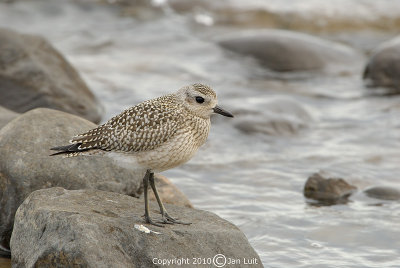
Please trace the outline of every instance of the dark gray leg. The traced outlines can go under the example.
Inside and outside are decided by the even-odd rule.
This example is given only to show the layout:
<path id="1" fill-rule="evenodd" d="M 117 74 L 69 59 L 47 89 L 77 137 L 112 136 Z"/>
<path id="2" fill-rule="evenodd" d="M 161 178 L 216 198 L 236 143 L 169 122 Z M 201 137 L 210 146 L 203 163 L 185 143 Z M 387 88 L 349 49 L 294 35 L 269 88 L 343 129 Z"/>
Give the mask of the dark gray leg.
<path id="1" fill-rule="evenodd" d="M 148 180 L 153 191 L 159 206 L 162 217 L 162 222 L 164 223 L 175 224 L 173 223 L 182 224 L 188 225 L 192 223 L 187 223 L 179 221 L 171 217 L 166 210 L 160 198 L 157 190 L 155 184 L 154 177 L 154 173 L 152 172 L 150 172 Z"/>
<path id="2" fill-rule="evenodd" d="M 148 223 L 156 226 L 163 227 L 163 226 L 157 223 L 153 222 L 149 215 L 149 210 L 148 191 L 148 186 L 149 182 L 150 174 L 154 174 L 149 170 L 147 170 L 145 175 L 143 179 L 144 194 L 145 206 L 145 213 L 144 218 L 145 216 L 146 223 Z"/>

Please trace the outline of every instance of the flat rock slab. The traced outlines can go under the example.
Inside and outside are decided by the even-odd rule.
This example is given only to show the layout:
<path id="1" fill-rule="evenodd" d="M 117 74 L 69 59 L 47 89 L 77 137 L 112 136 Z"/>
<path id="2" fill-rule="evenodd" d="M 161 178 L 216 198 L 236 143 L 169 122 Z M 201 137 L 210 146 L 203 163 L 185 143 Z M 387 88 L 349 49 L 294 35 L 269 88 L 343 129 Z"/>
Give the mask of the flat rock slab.
<path id="1" fill-rule="evenodd" d="M 384 200 L 400 200 L 400 190 L 398 189 L 393 188 L 384 186 L 376 186 L 368 189 L 364 190 L 364 193 L 368 196 L 372 198 Z"/>
<path id="2" fill-rule="evenodd" d="M 333 70 L 338 71 L 351 70 L 355 62 L 361 61 L 362 57 L 354 50 L 346 46 L 306 34 L 292 31 L 278 30 L 258 30 L 256 31 L 248 31 L 230 34 L 222 37 L 218 40 L 219 45 L 229 50 L 256 58 L 261 64 L 269 69 L 280 72 L 323 70 L 327 70 L 334 66 Z"/>
<path id="3" fill-rule="evenodd" d="M 96 190 L 66 190 L 62 188 L 57 187 L 48 189 L 35 191 L 25 200 L 16 213 L 14 229 L 11 240 L 12 261 L 13 267 L 52 267 L 56 266 L 111 267 L 156 267 L 165 265 L 169 261 L 171 267 L 177 267 L 180 261 L 182 267 L 213 267 L 213 260 L 220 264 L 224 262 L 224 255 L 227 262 L 225 267 L 229 267 L 228 262 L 233 259 L 242 262 L 237 267 L 243 267 L 247 263 L 256 263 L 248 267 L 263 267 L 259 257 L 251 246 L 243 233 L 234 225 L 210 212 L 171 205 L 165 205 L 170 214 L 184 221 L 192 222 L 192 225 L 167 225 L 161 227 L 145 224 L 143 218 L 144 206 L 142 200 L 124 195 Z M 161 218 L 156 204 L 152 202 L 150 208 L 154 221 Z M 152 232 L 147 232 L 146 226 Z"/>
<path id="4" fill-rule="evenodd" d="M 239 108 L 239 110 L 235 111 L 235 121 L 234 126 L 243 133 L 251 135 L 254 134 L 261 134 L 273 136 L 289 136 L 298 134 L 301 130 L 309 127 L 313 119 L 307 110 L 303 105 L 290 99 L 280 98 L 270 98 L 266 101 L 261 101 L 258 103 L 253 103 L 252 106 L 253 111 L 244 106 Z M 257 110 L 263 111 L 263 113 L 258 112 Z"/>

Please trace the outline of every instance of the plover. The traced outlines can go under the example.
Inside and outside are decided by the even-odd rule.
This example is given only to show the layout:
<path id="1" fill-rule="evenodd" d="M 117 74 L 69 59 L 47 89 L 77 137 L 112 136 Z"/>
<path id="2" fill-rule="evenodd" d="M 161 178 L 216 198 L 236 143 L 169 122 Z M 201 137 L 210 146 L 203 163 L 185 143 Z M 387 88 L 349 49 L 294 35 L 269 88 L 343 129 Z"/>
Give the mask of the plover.
<path id="1" fill-rule="evenodd" d="M 154 182 L 154 172 L 161 172 L 178 166 L 188 161 L 205 142 L 208 136 L 210 128 L 210 115 L 216 113 L 229 117 L 234 116 L 217 105 L 217 95 L 209 86 L 201 84 L 193 84 L 182 88 L 174 93 L 143 102 L 124 111 L 107 122 L 93 129 L 72 138 L 70 145 L 50 148 L 59 152 L 51 155 L 64 154 L 68 156 L 88 155 L 98 152 L 116 155 L 128 160 L 135 169 L 142 170 L 144 175 L 143 182 L 145 206 L 145 219 L 147 223 L 160 226 L 152 220 L 149 214 L 149 205 L 147 191 L 150 184 L 159 206 L 162 217 L 161 223 L 173 223 L 188 224 L 172 218 L 167 212 L 160 198 Z"/>

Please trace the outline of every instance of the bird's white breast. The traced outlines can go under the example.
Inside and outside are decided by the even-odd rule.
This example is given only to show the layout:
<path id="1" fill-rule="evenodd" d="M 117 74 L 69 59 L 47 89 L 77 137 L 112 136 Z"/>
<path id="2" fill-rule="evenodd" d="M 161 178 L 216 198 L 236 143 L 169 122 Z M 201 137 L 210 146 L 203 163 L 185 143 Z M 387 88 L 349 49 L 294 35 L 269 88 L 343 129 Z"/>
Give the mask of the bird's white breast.
<path id="1" fill-rule="evenodd" d="M 153 150 L 134 153 L 135 158 L 139 165 L 146 168 L 151 169 L 156 172 L 160 172 L 180 165 L 186 162 L 194 156 L 200 146 L 204 144 L 208 136 L 210 127 L 210 120 L 196 117 L 186 122 L 185 126 L 178 130 L 174 137 Z"/>

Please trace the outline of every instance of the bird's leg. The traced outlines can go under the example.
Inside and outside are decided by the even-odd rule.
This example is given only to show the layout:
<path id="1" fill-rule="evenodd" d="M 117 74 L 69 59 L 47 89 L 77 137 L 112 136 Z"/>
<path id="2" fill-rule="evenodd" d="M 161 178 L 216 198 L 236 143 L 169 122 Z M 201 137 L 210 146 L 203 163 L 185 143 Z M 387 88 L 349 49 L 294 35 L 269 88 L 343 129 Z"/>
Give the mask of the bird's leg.
<path id="1" fill-rule="evenodd" d="M 143 179 L 144 194 L 145 206 L 145 214 L 144 216 L 147 224 L 148 223 L 156 226 L 163 227 L 163 226 L 157 223 L 153 222 L 149 215 L 149 210 L 148 191 L 148 187 L 150 174 L 154 174 L 148 170 L 147 170 L 145 175 Z"/>
<path id="2" fill-rule="evenodd" d="M 182 224 L 188 225 L 192 223 L 187 223 L 179 221 L 175 219 L 170 216 L 169 215 L 162 202 L 160 198 L 157 190 L 155 184 L 154 178 L 154 174 L 155 173 L 151 172 L 148 179 L 151 187 L 153 191 L 159 206 L 162 217 L 162 222 L 164 223 L 175 224 L 173 223 Z"/>

